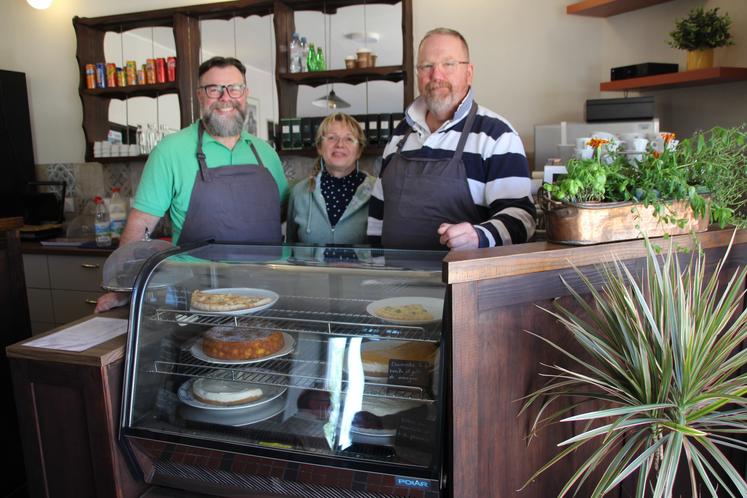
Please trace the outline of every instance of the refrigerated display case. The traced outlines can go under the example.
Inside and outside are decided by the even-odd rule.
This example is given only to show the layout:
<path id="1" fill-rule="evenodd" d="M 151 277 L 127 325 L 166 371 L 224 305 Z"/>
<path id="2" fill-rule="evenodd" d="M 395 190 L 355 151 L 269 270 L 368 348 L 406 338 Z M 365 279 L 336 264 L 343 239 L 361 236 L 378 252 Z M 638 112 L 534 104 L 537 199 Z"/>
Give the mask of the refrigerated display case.
<path id="1" fill-rule="evenodd" d="M 120 443 L 148 483 L 223 495 L 260 493 L 296 496 L 440 496 L 446 488 L 444 370 L 448 321 L 443 319 L 447 289 L 442 280 L 442 252 L 271 246 L 249 246 L 208 243 L 184 249 L 176 248 L 151 259 L 140 274 L 134 288 L 125 368 Z"/>

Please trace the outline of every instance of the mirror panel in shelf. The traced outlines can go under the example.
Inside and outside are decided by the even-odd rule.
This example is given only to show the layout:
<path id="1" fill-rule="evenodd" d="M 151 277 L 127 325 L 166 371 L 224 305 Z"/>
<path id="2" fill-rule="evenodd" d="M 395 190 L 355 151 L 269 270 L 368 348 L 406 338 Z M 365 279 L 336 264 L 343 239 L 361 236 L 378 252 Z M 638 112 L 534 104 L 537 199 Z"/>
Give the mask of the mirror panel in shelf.
<path id="1" fill-rule="evenodd" d="M 251 16 L 247 18 L 236 17 L 229 20 L 200 20 L 200 28 L 202 45 L 200 57 L 203 61 L 215 56 L 237 57 L 247 68 L 248 103 L 247 130 L 263 139 L 267 139 L 267 127 L 265 123 L 269 120 L 277 122 L 277 96 L 275 91 L 274 70 L 274 42 L 273 16 Z"/>
<path id="2" fill-rule="evenodd" d="M 174 36 L 172 28 L 166 27 L 149 27 L 134 29 L 123 33 L 111 32 L 106 33 L 104 43 L 104 50 L 106 62 L 113 62 L 119 67 L 125 67 L 128 60 L 134 60 L 139 68 L 150 58 L 168 58 L 176 55 Z M 152 125 L 157 128 L 162 125 L 171 130 L 177 130 L 181 128 L 178 96 L 173 93 L 155 98 L 145 97 L 134 97 L 123 100 L 111 99 L 109 107 L 109 121 L 127 127 L 132 127 Z"/>

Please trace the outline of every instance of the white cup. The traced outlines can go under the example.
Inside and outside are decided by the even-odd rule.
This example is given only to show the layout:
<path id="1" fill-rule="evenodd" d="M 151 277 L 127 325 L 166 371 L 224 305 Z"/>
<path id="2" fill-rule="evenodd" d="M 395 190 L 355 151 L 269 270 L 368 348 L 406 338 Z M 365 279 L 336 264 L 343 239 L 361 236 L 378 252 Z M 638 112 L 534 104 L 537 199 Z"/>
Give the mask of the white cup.
<path id="1" fill-rule="evenodd" d="M 631 146 L 631 150 L 635 152 L 645 152 L 647 146 L 649 142 L 646 138 L 634 138 L 628 142 Z"/>
<path id="2" fill-rule="evenodd" d="M 589 146 L 582 149 L 575 149 L 575 154 L 576 158 L 581 159 L 591 159 L 593 156 L 594 151 L 592 147 L 590 146 Z"/>

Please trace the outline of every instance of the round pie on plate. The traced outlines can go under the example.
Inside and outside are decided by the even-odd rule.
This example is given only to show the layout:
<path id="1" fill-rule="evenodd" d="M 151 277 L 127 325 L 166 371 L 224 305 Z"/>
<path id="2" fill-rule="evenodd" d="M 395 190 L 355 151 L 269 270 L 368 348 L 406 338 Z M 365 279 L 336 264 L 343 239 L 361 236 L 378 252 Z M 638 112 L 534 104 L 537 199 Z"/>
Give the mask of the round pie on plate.
<path id="1" fill-rule="evenodd" d="M 192 294 L 191 299 L 191 307 L 196 310 L 214 312 L 221 312 L 242 310 L 254 308 L 266 305 L 274 301 L 271 297 L 259 295 L 253 296 L 244 294 L 225 292 L 208 292 L 199 290 L 195 290 Z"/>

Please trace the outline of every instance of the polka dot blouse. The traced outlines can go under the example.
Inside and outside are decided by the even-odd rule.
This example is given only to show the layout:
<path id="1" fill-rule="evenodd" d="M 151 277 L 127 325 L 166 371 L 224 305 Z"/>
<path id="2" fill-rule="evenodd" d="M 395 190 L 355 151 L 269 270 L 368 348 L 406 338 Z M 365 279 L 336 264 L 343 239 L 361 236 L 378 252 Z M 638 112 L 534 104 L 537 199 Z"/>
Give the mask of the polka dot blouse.
<path id="1" fill-rule="evenodd" d="M 324 199 L 329 220 L 332 227 L 336 225 L 353 197 L 357 189 L 365 179 L 365 173 L 358 171 L 354 171 L 344 177 L 338 178 L 328 174 L 326 170 L 323 170 L 321 176 L 321 192 Z"/>

